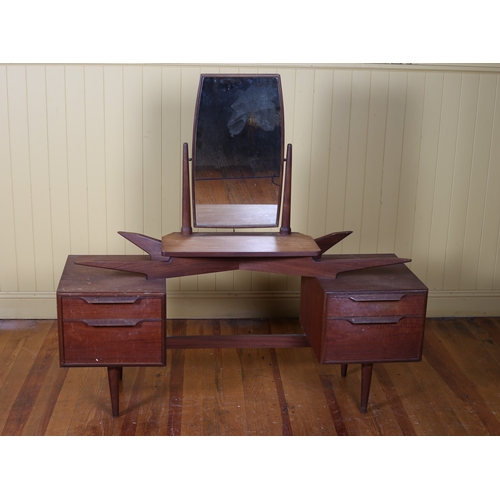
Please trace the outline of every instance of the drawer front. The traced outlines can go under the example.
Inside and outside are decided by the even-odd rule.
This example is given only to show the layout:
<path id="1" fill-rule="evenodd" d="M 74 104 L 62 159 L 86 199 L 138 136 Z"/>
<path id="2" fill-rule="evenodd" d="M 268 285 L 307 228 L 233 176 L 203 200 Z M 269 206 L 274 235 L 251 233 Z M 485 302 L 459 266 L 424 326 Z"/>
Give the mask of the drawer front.
<path id="1" fill-rule="evenodd" d="M 88 321 L 64 321 L 62 328 L 62 339 L 61 366 L 107 366 L 111 365 L 130 366 L 144 365 L 151 366 L 165 366 L 165 321 L 144 321 L 140 320 L 130 321 L 123 320 L 113 326 L 109 321 L 90 320 Z"/>
<path id="2" fill-rule="evenodd" d="M 70 319 L 86 319 L 90 318 L 95 319 L 116 318 L 131 319 L 135 318 L 154 319 L 163 320 L 163 299 L 158 297 L 122 296 L 115 297 L 111 296 L 84 296 L 76 298 L 62 298 L 62 316 L 65 320 Z"/>
<path id="3" fill-rule="evenodd" d="M 366 293 L 336 296 L 327 295 L 327 318 L 336 317 L 367 316 L 371 317 L 382 316 L 408 316 L 413 315 L 419 316 L 425 314 L 426 301 L 426 297 L 425 293 L 384 292 Z"/>
<path id="4" fill-rule="evenodd" d="M 365 322 L 358 323 L 359 318 L 345 319 L 333 319 L 327 321 L 325 336 L 321 351 L 321 363 L 356 363 L 394 361 L 417 361 L 421 360 L 424 331 L 424 317 L 387 317 L 385 318 L 364 318 Z"/>

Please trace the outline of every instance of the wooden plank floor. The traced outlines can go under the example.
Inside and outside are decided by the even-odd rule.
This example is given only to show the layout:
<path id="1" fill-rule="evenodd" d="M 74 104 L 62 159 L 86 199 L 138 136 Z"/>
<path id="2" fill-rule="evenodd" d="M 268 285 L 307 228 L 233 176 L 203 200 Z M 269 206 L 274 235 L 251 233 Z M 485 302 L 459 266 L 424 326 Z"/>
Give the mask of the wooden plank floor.
<path id="1" fill-rule="evenodd" d="M 339 365 L 319 365 L 309 348 L 285 349 L 234 349 L 178 350 L 168 351 L 166 368 L 125 368 L 120 393 L 120 417 L 112 419 L 106 368 L 59 368 L 56 321 L 0 320 L 0 433 L 5 436 L 24 435 L 205 435 L 259 436 L 284 435 L 423 435 L 427 436 L 500 435 L 500 318 L 427 320 L 422 362 L 382 364 L 374 366 L 368 412 L 362 415 L 359 410 L 360 388 L 360 365 L 351 365 L 346 379 L 341 377 Z M 298 320 L 168 320 L 168 334 L 182 335 L 256 333 L 301 333 Z"/>

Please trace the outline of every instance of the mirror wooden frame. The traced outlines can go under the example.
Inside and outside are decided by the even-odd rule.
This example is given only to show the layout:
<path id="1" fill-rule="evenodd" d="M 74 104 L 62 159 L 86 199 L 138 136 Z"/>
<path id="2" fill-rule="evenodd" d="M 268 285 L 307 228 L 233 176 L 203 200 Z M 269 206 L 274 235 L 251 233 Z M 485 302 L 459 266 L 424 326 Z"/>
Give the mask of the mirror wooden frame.
<path id="1" fill-rule="evenodd" d="M 280 234 L 290 234 L 291 145 L 288 145 L 286 159 L 284 153 L 284 108 L 280 74 L 201 74 L 199 84 L 193 126 L 192 158 L 189 157 L 188 145 L 184 143 L 183 158 L 183 234 L 190 234 L 190 226 L 198 228 L 268 228 L 280 226 L 280 216 L 283 222 Z M 268 181 L 277 184 L 278 188 L 269 204 L 254 203 L 252 195 L 244 201 L 233 200 L 226 204 L 215 204 L 199 205 L 198 201 L 202 182 L 207 186 L 207 180 L 221 180 L 224 187 L 237 189 L 247 180 L 254 179 L 268 188 Z M 260 168 L 264 163 L 274 176 L 240 178 L 223 178 L 222 172 L 230 173 L 231 161 L 237 169 L 248 167 L 242 163 L 252 164 L 253 169 Z M 200 180 L 198 174 L 201 165 L 205 165 L 212 163 L 212 170 Z M 192 213 L 187 212 L 187 200 L 190 195 L 191 200 L 189 204 Z M 245 140 L 250 135 L 253 141 Z M 185 171 L 190 162 L 192 167 Z M 223 154 L 233 154 L 232 158 Z M 262 156 L 256 161 L 257 154 Z M 246 191 L 251 192 L 252 186 Z"/>

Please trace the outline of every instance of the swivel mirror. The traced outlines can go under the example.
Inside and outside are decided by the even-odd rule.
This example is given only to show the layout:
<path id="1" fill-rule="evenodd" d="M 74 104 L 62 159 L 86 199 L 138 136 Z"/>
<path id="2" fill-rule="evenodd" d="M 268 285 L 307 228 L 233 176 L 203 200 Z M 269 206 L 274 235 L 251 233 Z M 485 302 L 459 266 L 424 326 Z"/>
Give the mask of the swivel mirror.
<path id="1" fill-rule="evenodd" d="M 194 121 L 192 171 L 193 226 L 198 227 L 274 227 L 278 225 L 282 189 L 284 154 L 283 109 L 280 75 L 201 75 Z"/>

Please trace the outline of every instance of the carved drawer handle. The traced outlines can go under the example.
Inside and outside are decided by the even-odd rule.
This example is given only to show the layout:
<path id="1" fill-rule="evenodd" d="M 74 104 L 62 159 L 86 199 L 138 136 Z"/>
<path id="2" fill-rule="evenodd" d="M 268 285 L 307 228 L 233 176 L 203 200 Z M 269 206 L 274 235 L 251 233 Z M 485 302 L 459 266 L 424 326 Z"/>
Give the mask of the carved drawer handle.
<path id="1" fill-rule="evenodd" d="M 399 322 L 404 316 L 394 316 L 392 317 L 357 317 L 343 318 L 353 324 L 395 324 Z"/>
<path id="2" fill-rule="evenodd" d="M 93 320 L 92 318 L 88 320 L 80 320 L 88 326 L 93 327 L 131 327 L 136 326 L 144 321 L 143 319 L 97 319 Z"/>
<path id="3" fill-rule="evenodd" d="M 406 294 L 376 294 L 374 295 L 367 295 L 351 296 L 349 297 L 352 301 L 357 302 L 371 302 L 394 301 L 398 301 L 402 299 Z"/>
<path id="4" fill-rule="evenodd" d="M 135 296 L 127 297 L 123 296 L 119 297 L 108 297 L 102 296 L 104 297 L 79 297 L 84 301 L 89 304 L 132 304 L 136 302 L 141 299 L 141 297 Z"/>

